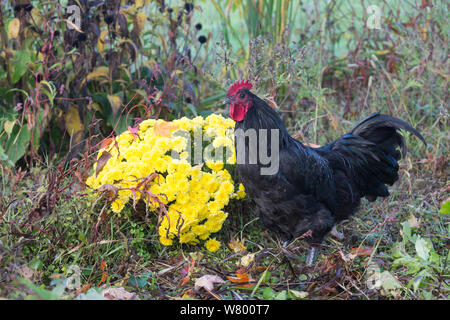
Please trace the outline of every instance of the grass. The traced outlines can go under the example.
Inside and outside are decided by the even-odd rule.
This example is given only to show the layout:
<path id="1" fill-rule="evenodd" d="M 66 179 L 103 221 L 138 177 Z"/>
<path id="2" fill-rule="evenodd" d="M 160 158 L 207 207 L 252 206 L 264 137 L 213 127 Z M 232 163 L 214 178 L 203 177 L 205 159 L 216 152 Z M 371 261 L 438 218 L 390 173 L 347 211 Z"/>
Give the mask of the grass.
<path id="1" fill-rule="evenodd" d="M 225 82 L 237 75 L 247 76 L 255 83 L 256 93 L 277 106 L 291 134 L 302 141 L 323 145 L 344 134 L 361 118 L 373 112 L 388 113 L 408 121 L 422 133 L 429 147 L 407 134 L 408 155 L 401 163 L 399 181 L 390 188 L 391 196 L 373 203 L 363 202 L 359 213 L 337 227 L 345 236 L 343 242 L 329 237 L 321 249 L 316 266 L 309 268 L 304 265 L 308 245 L 299 240 L 284 248 L 277 237 L 264 230 L 253 213 L 253 205 L 249 199 L 228 208 L 229 217 L 217 237 L 224 245 L 216 253 L 209 253 L 204 248 L 177 244 L 168 248 L 159 243 L 156 228 L 156 214 L 147 220 L 128 206 L 120 220 L 111 215 L 99 216 L 103 205 L 86 196 L 77 181 L 82 175 L 83 160 L 61 166 L 57 160 L 39 162 L 27 170 L 1 168 L 0 203 L 0 297 L 11 299 L 65 299 L 98 298 L 106 287 L 121 287 L 143 299 L 239 299 L 449 299 L 449 215 L 440 212 L 441 205 L 449 197 L 448 144 L 448 62 L 446 9 L 437 5 L 418 17 L 421 11 L 413 5 L 400 7 L 400 20 L 384 33 L 366 34 L 352 28 L 363 7 L 333 1 L 309 7 L 296 15 L 292 38 L 296 45 L 274 42 L 262 36 L 250 39 L 245 31 L 240 42 L 249 55 L 243 55 L 232 35 L 228 34 L 234 49 L 222 48 L 237 64 L 231 65 L 235 72 L 221 73 L 225 61 L 217 61 L 210 72 Z M 196 280 L 205 275 L 217 275 L 228 281 L 211 291 L 195 289 Z M 231 32 L 224 22 L 219 26 L 203 21 L 204 29 L 219 33 Z M 328 9 L 330 27 L 322 33 L 319 22 Z M 210 2 L 204 4 L 204 16 L 218 18 Z M 241 30 L 245 20 L 231 17 L 230 24 L 236 30 Z M 216 100 L 214 112 L 228 113 Z M 425 38 L 422 29 L 428 19 L 431 24 Z M 240 251 L 231 249 L 228 244 L 243 243 Z M 417 18 L 412 27 L 404 26 L 409 17 Z M 395 9 L 397 2 L 385 1 L 385 7 Z M 79 277 L 80 283 L 70 284 Z M 304 17 L 314 17 L 314 23 Z M 359 51 L 354 47 L 361 42 Z"/>

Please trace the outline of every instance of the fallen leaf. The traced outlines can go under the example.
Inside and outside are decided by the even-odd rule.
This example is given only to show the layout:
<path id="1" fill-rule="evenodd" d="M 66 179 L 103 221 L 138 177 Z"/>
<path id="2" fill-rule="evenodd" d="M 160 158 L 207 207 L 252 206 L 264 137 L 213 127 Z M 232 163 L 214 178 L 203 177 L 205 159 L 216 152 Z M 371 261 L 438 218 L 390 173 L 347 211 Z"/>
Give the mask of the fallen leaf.
<path id="1" fill-rule="evenodd" d="M 186 283 L 190 281 L 190 276 L 185 276 L 180 283 L 180 286 L 184 286 Z"/>
<path id="2" fill-rule="evenodd" d="M 194 287 L 196 291 L 200 290 L 202 288 L 206 289 L 208 291 L 212 291 L 214 288 L 214 284 L 217 283 L 222 284 L 226 282 L 223 279 L 216 275 L 204 275 L 196 280 Z"/>
<path id="3" fill-rule="evenodd" d="M 420 225 L 420 218 L 418 219 L 412 214 L 411 214 L 408 220 L 410 227 L 416 227 Z"/>
<path id="4" fill-rule="evenodd" d="M 136 294 L 126 291 L 124 288 L 120 287 L 112 287 L 102 291 L 102 295 L 106 298 L 110 300 L 141 300 L 136 295 Z"/>
<path id="5" fill-rule="evenodd" d="M 308 296 L 308 292 L 302 291 L 293 290 L 289 290 L 289 294 L 290 294 L 292 298 L 297 299 L 304 299 Z"/>
<path id="6" fill-rule="evenodd" d="M 340 249 L 339 252 L 341 258 L 344 262 L 348 262 L 352 260 L 357 256 L 353 254 L 347 254 L 349 255 L 344 254 Z"/>
<path id="7" fill-rule="evenodd" d="M 240 263 L 243 267 L 247 267 L 254 261 L 256 253 L 251 253 L 246 255 L 241 258 Z"/>
<path id="8" fill-rule="evenodd" d="M 234 251 L 235 253 L 242 252 L 247 250 L 247 248 L 244 244 L 245 240 L 245 238 L 244 238 L 240 240 L 236 239 L 232 239 L 228 245 L 230 249 Z"/>
<path id="9" fill-rule="evenodd" d="M 172 131 L 179 128 L 178 127 L 168 122 L 162 121 L 164 122 L 156 123 L 154 126 L 154 132 L 159 135 L 165 137 L 171 137 L 171 131 Z"/>
<path id="10" fill-rule="evenodd" d="M 100 266 L 102 273 L 102 277 L 98 285 L 98 286 L 102 283 L 106 282 L 108 277 L 107 266 L 106 262 L 105 261 L 101 261 Z"/>
<path id="11" fill-rule="evenodd" d="M 190 253 L 190 255 L 192 259 L 192 260 L 197 261 L 201 261 L 203 259 L 204 255 L 203 253 L 199 251 L 200 252 L 194 252 Z"/>
<path id="12" fill-rule="evenodd" d="M 241 269 L 235 272 L 236 276 L 237 277 L 233 277 L 227 276 L 227 279 L 233 283 L 237 283 L 239 287 L 250 288 L 254 287 L 252 283 L 249 283 L 254 280 L 246 273 L 241 271 Z"/>
<path id="13" fill-rule="evenodd" d="M 182 296 L 182 298 L 185 298 L 190 299 L 195 297 L 195 293 L 190 289 L 186 291 Z"/>
<path id="14" fill-rule="evenodd" d="M 189 265 L 181 269 L 181 274 L 184 276 L 188 276 L 193 271 L 195 267 L 196 261 L 194 258 Z"/>
<path id="15" fill-rule="evenodd" d="M 372 247 L 368 246 L 370 247 L 360 248 L 361 247 L 356 248 L 352 248 L 351 250 L 353 255 L 354 253 L 355 257 L 357 256 L 370 256 L 372 253 Z"/>
<path id="16" fill-rule="evenodd" d="M 92 282 L 90 282 L 85 284 L 82 287 L 76 291 L 75 296 L 77 296 L 82 293 L 84 293 L 89 290 L 92 284 Z"/>
<path id="17" fill-rule="evenodd" d="M 328 256 L 327 258 L 326 256 L 325 261 L 321 267 L 321 269 L 323 273 L 327 273 L 332 270 L 332 269 L 336 267 L 336 263 L 332 263 L 331 259 Z"/>
<path id="18" fill-rule="evenodd" d="M 24 278 L 28 280 L 32 279 L 36 271 L 30 268 L 26 265 L 22 265 L 18 270 L 19 274 Z"/>

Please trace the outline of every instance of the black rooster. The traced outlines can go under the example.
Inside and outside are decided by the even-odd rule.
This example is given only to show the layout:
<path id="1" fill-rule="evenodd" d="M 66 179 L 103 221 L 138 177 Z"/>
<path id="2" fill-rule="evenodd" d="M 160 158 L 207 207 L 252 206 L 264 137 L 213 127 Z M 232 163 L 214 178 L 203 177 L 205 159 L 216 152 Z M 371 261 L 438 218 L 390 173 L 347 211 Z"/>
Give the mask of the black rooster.
<path id="1" fill-rule="evenodd" d="M 406 143 L 398 128 L 411 132 L 426 144 L 425 140 L 420 133 L 404 121 L 394 117 L 377 113 L 370 115 L 358 123 L 345 135 L 321 148 L 312 148 L 304 145 L 290 136 L 277 113 L 264 101 L 251 92 L 252 84 L 242 81 L 232 85 L 228 91 L 225 102 L 230 104 L 230 117 L 236 121 L 235 132 L 237 156 L 237 168 L 239 176 L 248 193 L 255 203 L 259 217 L 264 226 L 277 233 L 286 241 L 291 241 L 298 237 L 306 238 L 309 243 L 313 245 L 307 259 L 307 264 L 311 266 L 315 259 L 317 251 L 315 244 L 321 244 L 324 238 L 331 230 L 336 236 L 340 235 L 334 225 L 346 219 L 357 211 L 362 197 L 366 197 L 370 201 L 374 201 L 378 197 L 385 197 L 389 195 L 386 185 L 392 185 L 398 178 L 398 160 L 406 154 Z M 274 165 L 260 159 L 264 154 L 274 161 L 278 161 L 276 171 L 265 175 L 262 171 Z M 259 139 L 267 137 L 265 144 Z M 401 152 L 396 148 L 400 146 Z"/>

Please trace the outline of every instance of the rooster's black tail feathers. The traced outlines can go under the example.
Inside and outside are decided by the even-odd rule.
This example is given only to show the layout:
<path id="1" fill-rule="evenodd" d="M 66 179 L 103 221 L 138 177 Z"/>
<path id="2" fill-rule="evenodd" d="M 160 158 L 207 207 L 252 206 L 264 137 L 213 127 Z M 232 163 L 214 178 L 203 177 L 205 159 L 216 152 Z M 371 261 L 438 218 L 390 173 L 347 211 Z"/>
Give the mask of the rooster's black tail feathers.
<path id="1" fill-rule="evenodd" d="M 406 156 L 407 148 L 404 138 L 398 131 L 399 128 L 410 132 L 416 136 L 426 145 L 427 145 L 425 140 L 419 132 L 406 122 L 400 119 L 390 116 L 378 113 L 374 113 L 363 119 L 352 128 L 349 133 L 363 138 L 374 143 L 382 149 L 386 153 L 392 156 L 397 160 L 402 156 Z M 401 150 L 401 155 L 396 149 L 397 145 Z"/>
<path id="2" fill-rule="evenodd" d="M 346 168 L 347 175 L 359 192 L 360 196 L 365 196 L 368 200 L 373 201 L 378 197 L 387 197 L 389 193 L 386 185 L 391 185 L 399 178 L 398 174 L 399 166 L 397 161 L 406 154 L 406 145 L 404 137 L 398 130 L 401 129 L 408 131 L 415 135 L 426 144 L 425 140 L 420 133 L 406 122 L 397 118 L 391 116 L 375 113 L 363 119 L 357 124 L 345 135 L 328 145 L 318 150 L 321 154 L 327 158 L 334 171 Z"/>
<path id="3" fill-rule="evenodd" d="M 399 167 L 397 162 L 401 157 L 406 155 L 407 149 L 405 140 L 402 134 L 397 130 L 402 129 L 410 132 L 416 136 L 426 145 L 426 141 L 420 133 L 406 122 L 394 117 L 377 113 L 374 113 L 363 119 L 350 130 L 348 136 L 355 136 L 360 137 L 374 145 L 361 146 L 362 140 L 352 146 L 360 150 L 356 154 L 360 156 L 364 154 L 366 164 L 363 166 L 356 166 L 356 168 L 360 189 L 369 201 L 374 201 L 379 196 L 388 196 L 389 194 L 385 184 L 392 185 L 398 178 L 398 171 Z M 400 148 L 401 152 L 397 149 Z"/>

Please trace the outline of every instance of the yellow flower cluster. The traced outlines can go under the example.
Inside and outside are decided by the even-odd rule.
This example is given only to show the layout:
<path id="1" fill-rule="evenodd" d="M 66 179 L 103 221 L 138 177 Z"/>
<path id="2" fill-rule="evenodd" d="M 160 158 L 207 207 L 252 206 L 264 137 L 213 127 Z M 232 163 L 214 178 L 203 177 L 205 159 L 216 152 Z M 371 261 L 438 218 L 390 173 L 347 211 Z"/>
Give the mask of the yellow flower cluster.
<path id="1" fill-rule="evenodd" d="M 245 191 L 243 185 L 236 186 L 226 166 L 235 164 L 236 160 L 232 130 L 235 122 L 214 114 L 205 118 L 201 117 L 190 119 L 184 117 L 170 122 L 152 119 L 141 122 L 138 130 L 133 132 L 127 131 L 115 138 L 116 142 L 99 151 L 98 160 L 104 151 L 112 155 L 101 170 L 87 179 L 86 184 L 94 190 L 106 184 L 111 184 L 118 188 L 117 196 L 111 206 L 112 211 L 119 214 L 127 203 L 135 197 L 144 201 L 153 208 L 159 208 L 158 202 L 146 196 L 141 190 L 144 180 L 152 174 L 156 176 L 152 181 L 147 191 L 158 196 L 159 200 L 167 206 L 167 214 L 163 216 L 159 229 L 160 242 L 164 245 L 171 245 L 176 238 L 181 243 L 196 244 L 209 238 L 211 234 L 219 231 L 228 215 L 223 209 L 232 198 L 241 199 L 245 197 Z M 220 243 L 213 238 L 205 242 L 205 247 L 213 253 L 220 247 Z M 204 163 L 194 164 L 195 159 L 193 155 L 199 147 Z M 204 147 L 207 139 L 208 146 Z"/>

